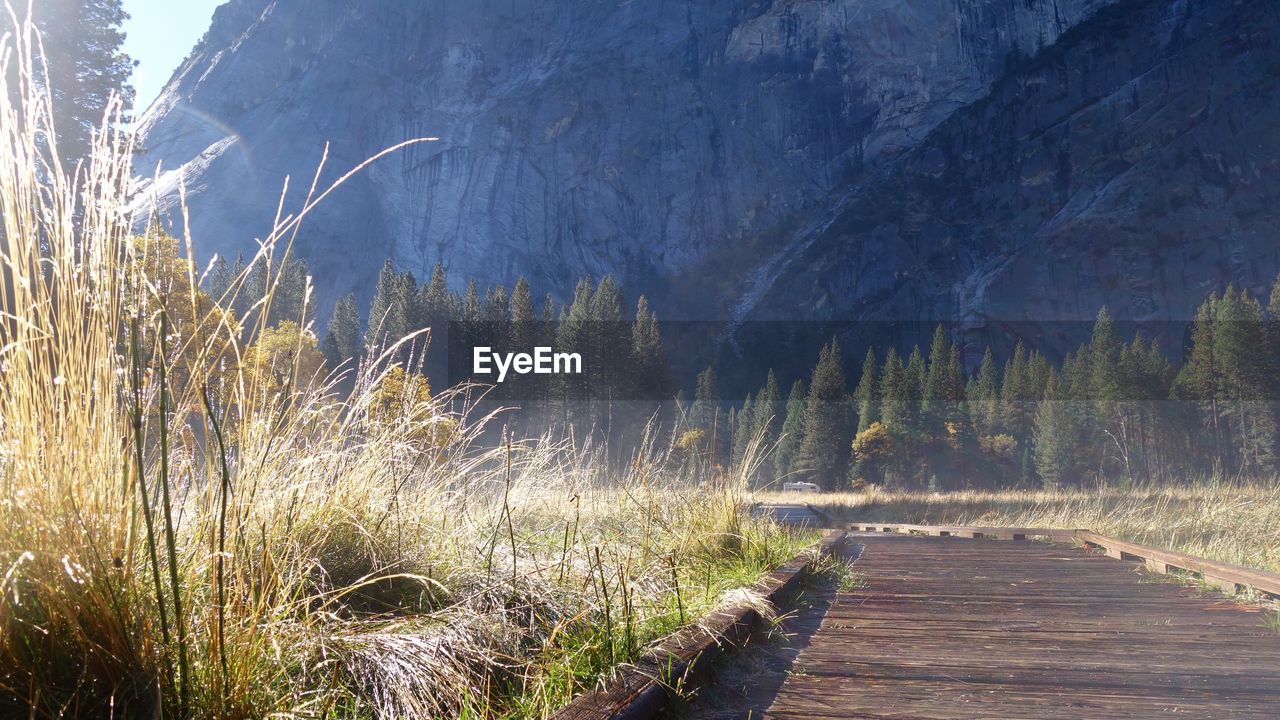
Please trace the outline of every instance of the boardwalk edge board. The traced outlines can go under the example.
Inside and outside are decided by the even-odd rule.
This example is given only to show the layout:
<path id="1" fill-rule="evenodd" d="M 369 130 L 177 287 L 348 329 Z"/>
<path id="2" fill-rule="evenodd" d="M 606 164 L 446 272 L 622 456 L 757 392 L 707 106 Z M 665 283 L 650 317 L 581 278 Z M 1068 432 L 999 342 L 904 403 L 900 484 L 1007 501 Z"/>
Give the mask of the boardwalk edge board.
<path id="1" fill-rule="evenodd" d="M 850 523 L 847 529 L 857 532 L 894 533 L 1013 540 L 1044 538 L 1054 542 L 1068 542 L 1103 552 L 1109 557 L 1122 560 L 1143 562 L 1149 570 L 1160 574 L 1179 573 L 1191 576 L 1230 594 L 1251 591 L 1273 598 L 1280 598 L 1280 575 L 1206 559 L 1114 538 L 1083 529 L 982 527 L 978 526 L 948 526 L 893 523 Z"/>
<path id="2" fill-rule="evenodd" d="M 713 612 L 665 640 L 634 665 L 625 667 L 601 689 L 581 694 L 550 717 L 554 720 L 646 720 L 657 717 L 674 692 L 690 687 L 726 649 L 746 644 L 762 619 L 753 608 L 742 606 Z M 795 590 L 812 570 L 817 560 L 836 551 L 847 539 L 847 531 L 831 530 L 816 544 L 767 576 L 756 587 L 774 607 Z"/>

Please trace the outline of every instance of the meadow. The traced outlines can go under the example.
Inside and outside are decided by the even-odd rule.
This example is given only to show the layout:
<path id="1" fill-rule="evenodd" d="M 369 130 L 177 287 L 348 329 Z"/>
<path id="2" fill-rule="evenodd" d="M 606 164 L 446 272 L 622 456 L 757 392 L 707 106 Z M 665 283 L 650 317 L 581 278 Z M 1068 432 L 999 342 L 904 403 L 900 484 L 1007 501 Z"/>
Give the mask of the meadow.
<path id="1" fill-rule="evenodd" d="M 742 601 L 761 574 L 789 559 L 814 539 L 749 515 L 746 488 L 758 451 L 732 473 L 706 467 L 650 434 L 625 465 L 605 462 L 606 448 L 545 437 L 513 438 L 502 430 L 502 412 L 476 415 L 473 399 L 482 388 L 431 389 L 393 360 L 405 345 L 369 348 L 359 366 L 329 369 L 316 361 L 315 336 L 306 325 L 267 325 L 296 232 L 328 190 L 313 186 L 304 206 L 281 216 L 256 257 L 268 267 L 265 291 L 240 318 L 226 310 L 248 281 L 237 277 L 223 298 L 203 294 L 195 238 L 179 237 L 172 252 L 128 210 L 135 193 L 129 135 L 113 129 L 98 134 L 92 156 L 77 166 L 60 161 L 51 105 L 35 80 L 34 44 L 30 32 L 13 37 L 0 74 L 10 84 L 0 95 L 0 451 L 0 717 L 129 717 L 226 718 L 542 717 L 640 655 L 647 646 L 723 603 Z"/>
<path id="2" fill-rule="evenodd" d="M 942 492 L 888 490 L 874 487 L 860 492 L 836 493 L 757 493 L 755 499 L 761 502 L 809 502 L 834 520 L 896 523 L 1089 529 L 1102 534 L 1210 559 L 1280 573 L 1280 484 L 1258 481 L 1237 481 L 1209 478 L 1158 485 L 1107 485 L 1051 490 L 981 490 Z"/>

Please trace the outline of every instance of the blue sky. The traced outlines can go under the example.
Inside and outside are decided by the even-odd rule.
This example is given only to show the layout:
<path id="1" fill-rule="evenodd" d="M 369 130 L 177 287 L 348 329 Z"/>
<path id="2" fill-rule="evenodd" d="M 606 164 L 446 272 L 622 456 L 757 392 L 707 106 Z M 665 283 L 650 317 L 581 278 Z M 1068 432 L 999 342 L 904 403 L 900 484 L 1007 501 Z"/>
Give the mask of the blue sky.
<path id="1" fill-rule="evenodd" d="M 141 113 L 159 93 L 173 72 L 208 28 L 213 10 L 226 0 L 123 0 L 124 9 L 131 15 L 124 27 L 126 33 L 125 52 L 138 62 L 133 83 L 137 91 L 136 114 Z"/>

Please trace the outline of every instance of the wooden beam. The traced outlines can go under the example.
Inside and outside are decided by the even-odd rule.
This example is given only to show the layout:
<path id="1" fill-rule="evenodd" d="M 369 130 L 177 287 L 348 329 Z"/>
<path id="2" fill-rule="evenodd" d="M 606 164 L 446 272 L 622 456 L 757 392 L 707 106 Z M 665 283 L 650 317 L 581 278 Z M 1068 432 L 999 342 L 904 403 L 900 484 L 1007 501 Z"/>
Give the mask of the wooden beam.
<path id="1" fill-rule="evenodd" d="M 550 716 L 552 720 L 651 720 L 659 716 L 673 693 L 685 690 L 705 675 L 711 662 L 728 649 L 748 643 L 762 620 L 754 609 L 746 605 L 711 612 L 698 622 L 690 624 L 656 646 L 635 664 L 625 666 L 600 689 L 580 694 L 568 704 Z M 797 591 L 806 575 L 811 572 L 816 558 L 836 552 L 846 539 L 846 532 L 833 530 L 812 548 L 768 575 L 756 586 L 771 604 L 777 607 L 788 594 Z"/>
<path id="2" fill-rule="evenodd" d="M 1083 530 L 1076 533 L 1077 539 L 1085 545 L 1103 550 L 1109 556 L 1121 559 L 1143 561 L 1153 572 L 1164 573 L 1181 571 L 1198 578 L 1229 593 L 1233 593 L 1248 589 L 1280 599 L 1280 575 L 1200 558 L 1183 553 L 1165 550 L 1105 536 Z"/>
<path id="3" fill-rule="evenodd" d="M 1209 560 L 1101 535 L 1088 530 L 1072 530 L 1056 528 L 1001 527 L 923 525 L 900 523 L 881 524 L 853 523 L 847 527 L 852 531 L 914 534 L 940 537 L 985 538 L 1004 540 L 1022 540 L 1039 537 L 1056 542 L 1078 543 L 1099 550 L 1113 559 L 1143 562 L 1150 571 L 1162 574 L 1181 571 L 1232 594 L 1248 589 L 1275 598 L 1280 598 L 1280 575 Z"/>
<path id="4" fill-rule="evenodd" d="M 883 524 L 851 523 L 847 529 L 862 532 L 892 532 L 933 536 L 957 536 L 967 538 L 988 538 L 1012 540 L 1021 540 L 1034 537 L 1043 537 L 1054 541 L 1073 542 L 1077 531 L 1073 529 L 972 526 L 924 525 L 900 523 Z"/>

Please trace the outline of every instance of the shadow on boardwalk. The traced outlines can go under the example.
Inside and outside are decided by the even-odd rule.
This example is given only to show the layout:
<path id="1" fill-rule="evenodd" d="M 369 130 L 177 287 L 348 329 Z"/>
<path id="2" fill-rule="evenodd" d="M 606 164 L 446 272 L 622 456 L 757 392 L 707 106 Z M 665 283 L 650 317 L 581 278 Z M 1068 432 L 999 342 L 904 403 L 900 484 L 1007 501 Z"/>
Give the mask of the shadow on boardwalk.
<path id="1" fill-rule="evenodd" d="M 759 650 L 747 651 L 719 671 L 719 682 L 676 716 L 691 718 L 771 718 L 791 720 L 833 718 L 966 720 L 1017 718 L 1044 720 L 1179 718 L 1271 720 L 1280 716 L 1280 636 L 1266 625 L 1263 609 L 1182 583 L 1153 580 L 1136 562 L 1120 561 L 1065 545 L 896 535 L 858 535 L 862 553 L 854 566 L 865 584 L 851 593 L 837 593 L 832 587 L 815 588 L 807 606 L 781 625 L 790 642 L 779 637 Z"/>

